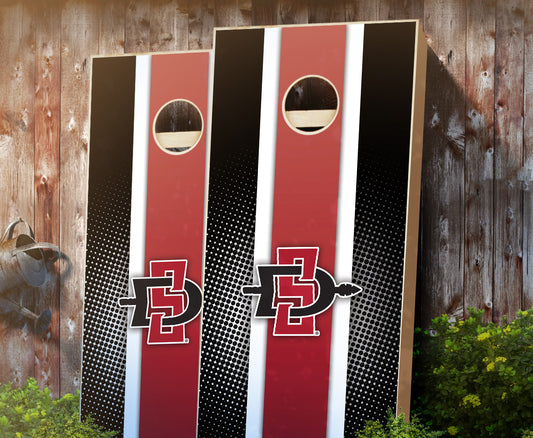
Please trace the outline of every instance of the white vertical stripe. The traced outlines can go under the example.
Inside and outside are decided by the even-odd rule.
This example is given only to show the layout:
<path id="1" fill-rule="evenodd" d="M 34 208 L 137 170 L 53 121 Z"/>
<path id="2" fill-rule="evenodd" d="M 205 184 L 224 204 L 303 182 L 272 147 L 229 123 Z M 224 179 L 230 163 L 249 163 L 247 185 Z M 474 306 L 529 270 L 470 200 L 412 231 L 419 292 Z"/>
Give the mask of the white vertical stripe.
<path id="1" fill-rule="evenodd" d="M 144 276 L 145 252 L 146 194 L 148 154 L 150 85 L 151 61 L 151 55 L 141 55 L 136 57 L 135 96 L 132 176 L 130 244 L 129 277 Z M 142 329 L 128 327 L 127 335 L 124 427 L 124 438 L 138 438 L 139 432 L 140 389 L 141 365 Z M 132 308 L 128 309 L 128 326 L 131 319 Z M 130 284 L 130 295 L 132 294 Z"/>
<path id="2" fill-rule="evenodd" d="M 335 268 L 334 276 L 337 282 L 346 281 L 352 281 L 352 266 L 356 186 L 359 131 L 360 103 L 364 28 L 364 24 L 351 24 L 347 26 L 342 121 L 341 153 L 339 177 L 339 195 L 338 202 Z M 331 346 L 330 380 L 328 402 L 327 438 L 342 438 L 344 434 L 344 425 L 350 314 L 350 299 L 336 299 L 333 305 L 333 318 Z"/>
<path id="3" fill-rule="evenodd" d="M 275 154 L 276 142 L 280 56 L 281 34 L 281 28 L 266 28 L 264 32 L 264 44 L 262 82 L 260 131 L 258 169 L 255 236 L 254 251 L 254 285 L 257 281 L 255 268 L 257 264 L 271 263 L 271 243 L 274 185 Z M 252 316 L 251 325 L 247 407 L 246 438 L 260 438 L 262 435 L 267 331 L 267 319 L 257 319 Z M 257 304 L 257 296 L 252 299 L 252 312 L 254 312 Z"/>

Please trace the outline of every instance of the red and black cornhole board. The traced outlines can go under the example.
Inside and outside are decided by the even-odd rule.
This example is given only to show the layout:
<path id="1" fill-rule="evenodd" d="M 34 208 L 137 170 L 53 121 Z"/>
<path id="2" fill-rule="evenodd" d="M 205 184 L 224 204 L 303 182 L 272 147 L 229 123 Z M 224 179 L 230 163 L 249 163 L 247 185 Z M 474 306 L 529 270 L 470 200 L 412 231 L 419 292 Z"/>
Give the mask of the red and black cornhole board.
<path id="1" fill-rule="evenodd" d="M 192 52 L 168 54 L 93 58 L 88 212 L 86 284 L 84 314 L 81 415 L 90 415 L 105 429 L 119 431 L 129 437 L 177 436 L 196 437 L 200 334 L 200 315 L 186 324 L 169 329 L 163 327 L 164 316 L 187 307 L 188 296 L 166 289 L 150 289 L 149 303 L 155 307 L 155 293 L 181 308 L 149 307 L 150 328 L 129 328 L 128 309 L 119 306 L 119 299 L 127 297 L 132 277 L 162 277 L 186 267 L 185 278 L 201 287 L 202 281 L 202 257 L 204 226 L 204 204 L 210 52 Z M 173 268 L 160 262 L 180 260 Z M 158 330 L 162 333 L 159 340 L 155 335 Z M 148 337 L 151 329 L 152 343 Z"/>
<path id="2" fill-rule="evenodd" d="M 198 430 L 199 437 L 349 437 L 368 419 L 382 417 L 389 406 L 409 410 L 412 333 L 415 289 L 426 46 L 418 21 L 235 29 L 217 29 L 215 37 L 211 150 L 210 154 Z M 285 278 L 271 274 L 271 309 L 275 315 L 262 320 L 257 317 L 257 304 L 245 293 L 259 282 L 254 276 L 257 265 L 268 265 L 279 270 L 302 262 L 293 248 L 318 249 L 317 266 L 341 282 L 352 282 L 364 290 L 352 299 L 336 299 L 332 306 L 313 317 L 314 329 L 309 336 L 274 335 L 274 323 L 280 323 L 282 307 L 286 313 L 311 302 L 297 291 L 297 300 L 284 300 L 279 291 Z M 306 92 L 315 87 L 309 77 L 334 89 L 333 99 L 305 98 Z M 316 284 L 294 274 L 290 286 L 313 288 Z M 304 324 L 305 318 L 290 318 L 287 324 L 296 326 Z M 330 114 L 326 122 L 309 121 L 316 115 Z M 282 260 L 288 250 L 290 260 Z"/>

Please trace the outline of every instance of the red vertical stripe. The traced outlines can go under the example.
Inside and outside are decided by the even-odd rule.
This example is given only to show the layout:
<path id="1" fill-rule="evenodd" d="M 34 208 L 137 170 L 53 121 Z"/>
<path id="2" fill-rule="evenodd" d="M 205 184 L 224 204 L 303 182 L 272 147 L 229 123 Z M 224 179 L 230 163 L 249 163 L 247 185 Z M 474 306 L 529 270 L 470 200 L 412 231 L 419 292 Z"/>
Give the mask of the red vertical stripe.
<path id="1" fill-rule="evenodd" d="M 272 262 L 276 263 L 276 248 L 292 246 L 319 246 L 318 266 L 334 273 L 341 127 L 341 118 L 346 30 L 345 26 L 321 26 L 316 27 L 286 28 L 282 31 L 277 139 L 272 240 Z M 331 309 L 317 316 L 317 328 L 321 335 L 312 337 L 272 337 L 273 322 L 269 323 L 266 366 L 263 434 L 264 438 L 297 437 L 326 437 L 331 326 Z M 333 123 L 324 131 L 315 135 L 301 135 L 287 126 L 282 113 L 282 103 L 285 92 L 294 81 L 305 75 L 319 75 L 328 79 L 335 87 L 339 95 L 339 112 Z"/>
<path id="2" fill-rule="evenodd" d="M 168 101 L 176 99 L 187 99 L 198 107 L 203 117 L 204 131 L 198 144 L 193 150 L 181 155 L 170 155 L 159 149 L 150 131 L 148 169 L 145 262 L 145 274 L 149 275 L 149 260 L 188 259 L 186 277 L 201 285 L 202 252 L 206 142 L 206 122 L 208 95 L 209 53 L 185 53 L 168 55 L 154 55 L 152 59 L 150 113 L 150 128 L 158 110 Z M 185 335 L 189 340 L 189 344 L 163 345 L 146 345 L 147 329 L 143 332 L 140 420 L 140 437 L 196 437 L 200 331 L 200 316 L 185 326 Z"/>

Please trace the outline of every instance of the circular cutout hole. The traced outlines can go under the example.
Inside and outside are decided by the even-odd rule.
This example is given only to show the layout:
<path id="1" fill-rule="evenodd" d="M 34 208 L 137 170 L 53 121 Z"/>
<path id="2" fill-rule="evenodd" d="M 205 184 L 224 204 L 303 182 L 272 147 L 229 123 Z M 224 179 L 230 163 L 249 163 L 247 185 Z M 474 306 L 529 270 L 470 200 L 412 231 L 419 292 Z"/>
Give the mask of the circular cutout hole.
<path id="1" fill-rule="evenodd" d="M 201 137 L 203 129 L 203 120 L 200 112 L 197 106 L 185 99 L 177 99 L 167 103 L 160 108 L 154 120 L 153 133 L 157 145 L 164 151 L 170 154 L 176 155 L 186 153 L 196 146 Z"/>
<path id="2" fill-rule="evenodd" d="M 337 115 L 339 99 L 337 91 L 331 82 L 325 78 L 320 76 L 305 76 L 295 81 L 289 88 L 284 96 L 283 109 L 283 113 L 285 120 L 290 127 L 297 132 L 308 135 L 316 134 L 323 131 L 329 127 Z"/>

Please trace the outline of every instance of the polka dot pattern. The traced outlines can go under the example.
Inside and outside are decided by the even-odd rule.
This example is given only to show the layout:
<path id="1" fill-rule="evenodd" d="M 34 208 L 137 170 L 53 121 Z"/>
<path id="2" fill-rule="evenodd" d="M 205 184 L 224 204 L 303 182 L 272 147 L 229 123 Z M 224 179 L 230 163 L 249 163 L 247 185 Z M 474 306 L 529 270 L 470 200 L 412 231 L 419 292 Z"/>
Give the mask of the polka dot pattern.
<path id="1" fill-rule="evenodd" d="M 407 184 L 405 169 L 396 168 L 386 160 L 360 152 L 358 172 L 353 261 L 353 281 L 363 287 L 363 293 L 352 299 L 350 329 L 345 422 L 345 437 L 354 436 L 356 431 L 362 428 L 367 419 L 384 419 L 387 408 L 396 406 L 403 275 L 404 240 Z"/>
<path id="2" fill-rule="evenodd" d="M 82 367 L 82 415 L 90 415 L 100 425 L 106 429 L 118 431 L 123 429 L 123 419 L 125 383 L 127 310 L 118 306 L 118 298 L 128 295 L 131 177 L 118 174 L 96 187 L 91 187 L 88 206 L 87 252 L 84 316 Z"/>
<path id="3" fill-rule="evenodd" d="M 242 295 L 241 286 L 253 283 L 255 212 L 257 169 L 257 153 L 243 147 L 240 153 L 234 155 L 232 159 L 211 168 L 207 233 L 202 340 L 198 436 L 219 438 L 243 436 L 245 430 L 251 308 L 251 299 Z"/>

